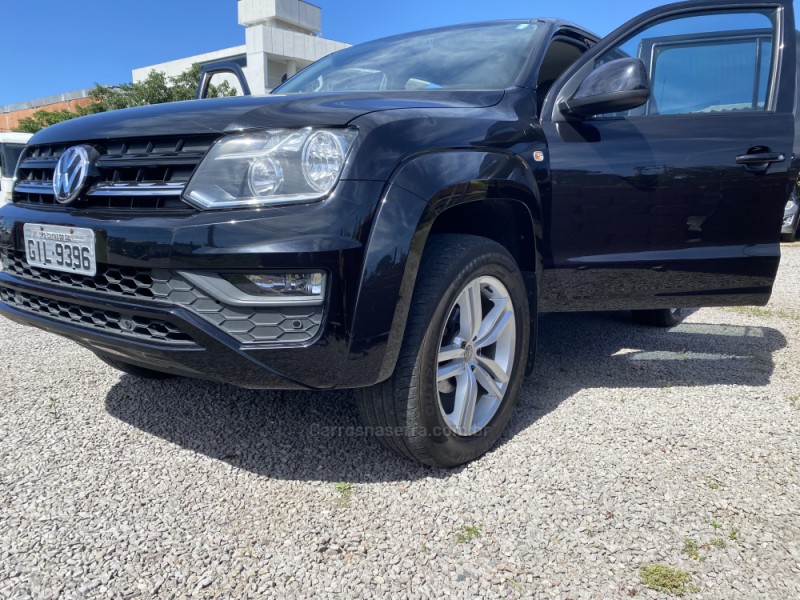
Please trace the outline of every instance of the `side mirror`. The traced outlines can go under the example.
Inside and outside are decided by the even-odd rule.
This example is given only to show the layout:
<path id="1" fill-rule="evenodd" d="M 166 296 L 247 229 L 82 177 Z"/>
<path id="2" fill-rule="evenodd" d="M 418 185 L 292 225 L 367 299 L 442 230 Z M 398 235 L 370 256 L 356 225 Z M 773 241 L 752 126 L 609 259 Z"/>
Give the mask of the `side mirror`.
<path id="1" fill-rule="evenodd" d="M 559 110 L 568 116 L 580 119 L 600 114 L 625 111 L 642 106 L 649 100 L 651 92 L 645 65 L 639 58 L 621 58 L 602 65 L 591 73 L 580 85 L 573 95 L 559 104 Z"/>
<path id="2" fill-rule="evenodd" d="M 219 62 L 206 65 L 202 67 L 199 81 L 196 92 L 196 99 L 203 99 L 207 97 L 209 88 L 213 75 L 220 73 L 229 73 L 234 75 L 237 79 L 244 95 L 251 95 L 250 89 L 242 69 L 238 64 L 231 62 Z"/>

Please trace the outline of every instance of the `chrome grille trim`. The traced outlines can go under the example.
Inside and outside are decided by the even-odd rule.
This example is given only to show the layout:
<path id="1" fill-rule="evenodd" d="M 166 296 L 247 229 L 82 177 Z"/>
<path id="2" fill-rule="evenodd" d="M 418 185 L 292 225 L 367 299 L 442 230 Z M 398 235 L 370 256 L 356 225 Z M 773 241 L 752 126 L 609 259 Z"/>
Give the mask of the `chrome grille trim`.
<path id="1" fill-rule="evenodd" d="M 101 141 L 78 141 L 61 144 L 29 146 L 24 152 L 19 165 L 18 176 L 12 199 L 19 204 L 45 205 L 61 210 L 96 208 L 106 210 L 126 212 L 164 210 L 192 212 L 198 210 L 182 200 L 181 195 L 195 169 L 219 135 L 209 134 L 167 138 L 115 140 Z M 91 145 L 100 153 L 85 191 L 72 203 L 65 207 L 56 202 L 52 185 L 53 173 L 59 158 L 66 149 L 76 145 Z"/>
<path id="2" fill-rule="evenodd" d="M 186 183 L 166 183 L 162 184 L 151 182 L 144 182 L 140 183 L 103 183 L 93 186 L 86 194 L 89 196 L 130 196 L 134 195 L 141 196 L 180 196 L 185 188 Z"/>
<path id="3" fill-rule="evenodd" d="M 18 182 L 14 189 L 17 192 L 32 194 L 48 194 L 53 195 L 54 193 L 52 182 Z"/>

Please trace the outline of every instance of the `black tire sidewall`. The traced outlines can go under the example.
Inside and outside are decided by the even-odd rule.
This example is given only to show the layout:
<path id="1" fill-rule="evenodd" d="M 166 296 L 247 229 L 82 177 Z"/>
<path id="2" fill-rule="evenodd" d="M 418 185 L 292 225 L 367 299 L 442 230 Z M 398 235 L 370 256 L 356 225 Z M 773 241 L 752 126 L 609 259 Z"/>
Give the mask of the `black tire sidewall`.
<path id="1" fill-rule="evenodd" d="M 455 275 L 446 286 L 443 281 L 440 299 L 430 319 L 428 328 L 420 346 L 415 369 L 418 407 L 422 427 L 427 438 L 430 452 L 439 465 L 459 465 L 474 459 L 488 451 L 501 435 L 513 411 L 522 385 L 530 340 L 530 314 L 528 304 L 528 295 L 520 272 L 512 257 L 491 241 L 491 252 L 477 254 L 473 252 L 463 255 L 460 269 L 454 269 Z M 436 375 L 441 337 L 445 322 L 457 298 L 469 282 L 481 276 L 491 276 L 500 281 L 509 293 L 515 311 L 516 341 L 515 354 L 508 387 L 500 408 L 487 426 L 472 436 L 459 436 L 447 425 L 440 411 Z"/>
<path id="2" fill-rule="evenodd" d="M 682 322 L 684 318 L 684 309 L 678 308 L 675 313 L 672 309 L 661 309 L 641 310 L 631 311 L 635 322 L 644 325 L 658 327 L 671 327 L 676 326 Z"/>

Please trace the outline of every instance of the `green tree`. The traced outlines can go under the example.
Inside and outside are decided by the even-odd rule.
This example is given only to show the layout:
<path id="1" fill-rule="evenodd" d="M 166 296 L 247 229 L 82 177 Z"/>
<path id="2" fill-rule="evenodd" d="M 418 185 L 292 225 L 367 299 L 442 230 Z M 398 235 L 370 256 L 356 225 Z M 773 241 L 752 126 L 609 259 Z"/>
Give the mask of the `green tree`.
<path id="1" fill-rule="evenodd" d="M 74 111 L 54 111 L 38 110 L 32 116 L 20 120 L 16 131 L 34 133 L 46 127 L 65 120 L 85 115 L 132 107 L 194 99 L 201 68 L 196 64 L 178 76 L 168 77 L 163 72 L 153 71 L 141 82 L 120 84 L 119 86 L 104 86 L 97 83 L 89 95 L 94 102 Z M 236 96 L 236 90 L 225 81 L 218 85 L 209 86 L 208 97 Z"/>
<path id="2" fill-rule="evenodd" d="M 55 111 L 37 110 L 30 117 L 22 118 L 14 131 L 29 133 L 35 133 L 44 128 L 54 124 L 91 113 L 83 107 L 79 107 L 76 111 L 63 110 Z"/>
<path id="3" fill-rule="evenodd" d="M 195 64 L 189 69 L 176 77 L 167 77 L 163 72 L 151 71 L 144 81 L 111 87 L 97 84 L 89 94 L 95 101 L 92 112 L 102 112 L 118 109 L 177 101 L 190 100 L 194 98 L 201 71 L 200 65 Z M 236 96 L 236 91 L 226 82 L 216 86 L 210 86 L 208 97 Z"/>

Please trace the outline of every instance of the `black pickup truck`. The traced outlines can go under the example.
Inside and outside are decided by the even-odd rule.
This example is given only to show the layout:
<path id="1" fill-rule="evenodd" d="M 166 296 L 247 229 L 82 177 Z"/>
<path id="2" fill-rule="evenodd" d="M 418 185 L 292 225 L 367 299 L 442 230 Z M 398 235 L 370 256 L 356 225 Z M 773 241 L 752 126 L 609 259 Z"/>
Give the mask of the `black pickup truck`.
<path id="1" fill-rule="evenodd" d="M 186 376 L 216 380 L 250 388 L 313 389 L 356 388 L 363 424 L 389 449 L 432 465 L 456 466 L 484 454 L 502 434 L 533 361 L 538 314 L 557 311 L 632 310 L 641 321 L 662 325 L 675 324 L 683 307 L 766 304 L 780 260 L 779 237 L 784 206 L 798 171 L 794 155 L 796 61 L 793 7 L 789 0 L 716 0 L 679 3 L 648 11 L 602 39 L 565 21 L 538 19 L 471 24 L 408 34 L 351 47 L 312 64 L 267 96 L 202 100 L 109 112 L 65 122 L 36 133 L 20 160 L 12 203 L 0 209 L 0 312 L 11 319 L 69 337 L 121 371 L 143 377 Z M 47 369 L 70 369 L 68 357 Z"/>

